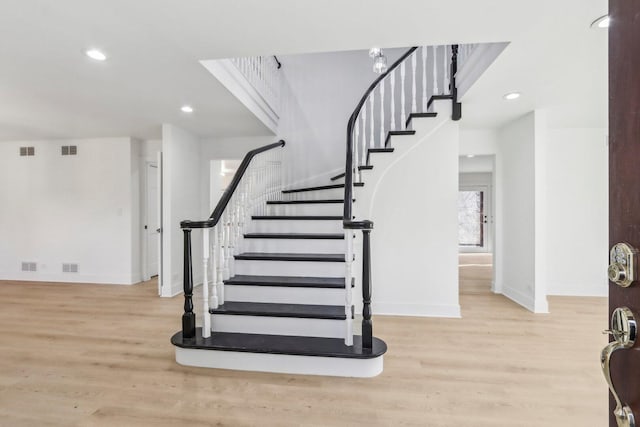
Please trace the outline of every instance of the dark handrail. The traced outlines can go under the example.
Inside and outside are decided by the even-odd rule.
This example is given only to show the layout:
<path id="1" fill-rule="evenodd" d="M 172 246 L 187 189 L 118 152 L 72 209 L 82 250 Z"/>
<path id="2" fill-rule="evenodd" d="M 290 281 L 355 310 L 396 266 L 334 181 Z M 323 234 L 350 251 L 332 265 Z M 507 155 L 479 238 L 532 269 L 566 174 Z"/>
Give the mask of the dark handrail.
<path id="1" fill-rule="evenodd" d="M 353 221 L 352 214 L 352 203 L 353 199 L 352 195 L 353 175 L 353 129 L 358 116 L 362 108 L 368 97 L 385 77 L 392 72 L 409 56 L 418 48 L 412 47 L 389 67 L 387 71 L 379 76 L 370 86 L 357 105 L 349 120 L 347 130 L 347 146 L 346 157 L 345 180 L 344 213 L 343 211 L 343 225 L 345 229 L 369 229 L 373 228 L 373 222 L 369 220 L 357 221 Z"/>
<path id="2" fill-rule="evenodd" d="M 250 164 L 250 163 L 255 156 L 263 152 L 279 147 L 285 146 L 285 140 L 280 140 L 280 141 L 258 148 L 248 152 L 243 159 L 231 182 L 225 191 L 209 218 L 204 221 L 191 221 L 189 220 L 181 221 L 180 226 L 183 229 L 206 228 L 212 228 L 218 223 L 224 211 Z"/>
<path id="3" fill-rule="evenodd" d="M 275 60 L 277 65 L 277 69 L 279 69 L 283 66 L 282 65 L 278 59 L 274 54 L 273 56 L 274 60 Z"/>

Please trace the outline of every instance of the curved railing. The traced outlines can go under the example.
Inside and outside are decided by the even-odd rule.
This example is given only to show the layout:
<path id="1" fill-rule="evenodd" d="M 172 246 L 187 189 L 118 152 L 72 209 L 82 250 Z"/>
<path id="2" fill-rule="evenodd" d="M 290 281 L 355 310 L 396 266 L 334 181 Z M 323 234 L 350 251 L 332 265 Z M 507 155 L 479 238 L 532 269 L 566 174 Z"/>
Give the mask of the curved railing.
<path id="1" fill-rule="evenodd" d="M 362 349 L 372 348 L 370 235 L 374 223 L 368 219 L 356 219 L 353 212 L 353 195 L 355 182 L 361 182 L 360 168 L 367 165 L 369 149 L 387 149 L 389 132 L 406 131 L 411 115 L 426 113 L 435 99 L 451 99 L 453 104 L 452 120 L 458 120 L 461 115 L 461 106 L 457 99 L 456 77 L 458 45 L 451 46 L 412 47 L 397 60 L 371 84 L 358 103 L 349 119 L 347 127 L 343 224 L 346 245 L 345 258 L 346 272 L 345 276 L 347 328 L 345 342 L 348 346 L 353 344 L 351 313 L 352 300 L 351 287 L 353 274 L 352 267 L 354 259 L 353 230 L 363 230 L 362 270 L 363 316 L 362 325 Z M 385 89 L 388 85 L 389 96 L 385 102 Z M 376 93 L 378 93 L 378 102 L 376 105 Z"/>
<path id="2" fill-rule="evenodd" d="M 182 338 L 195 338 L 196 325 L 193 301 L 193 281 L 191 247 L 191 229 L 203 229 L 203 323 L 202 334 L 203 338 L 209 337 L 211 332 L 209 309 L 215 308 L 224 303 L 224 288 L 223 281 L 233 275 L 233 263 L 236 245 L 252 215 L 257 214 L 266 204 L 266 200 L 276 200 L 280 197 L 282 184 L 281 173 L 281 150 L 274 150 L 285 146 L 285 141 L 280 141 L 250 151 L 246 154 L 234 176 L 208 219 L 201 221 L 184 220 L 179 224 L 184 234 L 184 313 L 182 319 Z M 212 282 L 210 286 L 208 271 L 211 261 Z M 210 236 L 214 240 L 210 246 Z"/>

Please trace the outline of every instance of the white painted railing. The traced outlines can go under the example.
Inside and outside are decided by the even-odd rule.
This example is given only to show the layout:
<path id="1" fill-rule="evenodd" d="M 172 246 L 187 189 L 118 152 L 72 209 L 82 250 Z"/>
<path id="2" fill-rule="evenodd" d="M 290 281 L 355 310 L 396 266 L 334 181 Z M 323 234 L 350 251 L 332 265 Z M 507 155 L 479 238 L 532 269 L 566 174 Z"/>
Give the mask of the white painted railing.
<path id="1" fill-rule="evenodd" d="M 185 233 L 185 277 L 184 281 L 185 301 L 185 313 L 183 317 L 183 337 L 192 337 L 195 332 L 195 318 L 192 299 L 193 289 L 191 266 L 190 232 L 194 229 L 202 229 L 203 264 L 202 310 L 202 335 L 204 339 L 211 335 L 211 317 L 208 310 L 217 308 L 225 302 L 224 281 L 234 275 L 234 256 L 242 252 L 241 242 L 252 215 L 264 215 L 266 211 L 266 200 L 280 200 L 282 192 L 282 151 L 283 141 L 248 152 L 209 219 L 204 221 L 182 221 L 181 227 Z M 194 327 L 185 327 L 185 318 L 188 318 L 187 324 Z"/>
<path id="2" fill-rule="evenodd" d="M 248 57 L 232 58 L 231 61 L 241 74 L 246 78 L 249 83 L 278 116 L 280 114 L 281 98 L 280 100 L 281 84 L 281 76 L 280 65 L 274 56 L 256 56 L 254 57 Z"/>

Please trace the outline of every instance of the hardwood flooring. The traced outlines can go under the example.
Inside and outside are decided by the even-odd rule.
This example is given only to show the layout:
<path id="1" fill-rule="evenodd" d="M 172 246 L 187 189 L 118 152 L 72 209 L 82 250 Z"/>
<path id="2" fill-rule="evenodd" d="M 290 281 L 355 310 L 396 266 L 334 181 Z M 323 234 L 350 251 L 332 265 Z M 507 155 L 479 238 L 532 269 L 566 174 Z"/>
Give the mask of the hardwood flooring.
<path id="1" fill-rule="evenodd" d="M 169 337 L 179 329 L 183 298 L 158 299 L 155 281 L 132 286 L 86 285 L 18 282 L 0 282 L 0 425 L 5 426 L 335 426 L 562 426 L 601 427 L 607 424 L 607 389 L 599 368 L 599 351 L 607 343 L 600 331 L 607 326 L 605 298 L 550 297 L 551 315 L 533 315 L 505 298 L 488 292 L 462 293 L 463 319 L 374 317 L 374 332 L 389 344 L 384 373 L 375 379 L 356 379 L 239 372 L 177 366 Z"/>

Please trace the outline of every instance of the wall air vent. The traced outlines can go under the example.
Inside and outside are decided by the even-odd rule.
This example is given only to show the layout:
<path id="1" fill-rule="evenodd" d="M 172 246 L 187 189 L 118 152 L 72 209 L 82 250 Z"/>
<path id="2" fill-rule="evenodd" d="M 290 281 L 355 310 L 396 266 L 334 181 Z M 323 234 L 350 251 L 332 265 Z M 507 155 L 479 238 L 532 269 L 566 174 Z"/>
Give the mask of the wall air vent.
<path id="1" fill-rule="evenodd" d="M 35 154 L 35 148 L 33 147 L 20 147 L 19 151 L 19 155 L 22 156 L 34 156 Z"/>
<path id="2" fill-rule="evenodd" d="M 77 155 L 77 146 L 73 145 L 69 146 L 61 146 L 61 153 L 63 156 L 72 155 Z"/>
<path id="3" fill-rule="evenodd" d="M 35 262 L 22 262 L 21 265 L 21 270 L 25 272 L 33 272 L 37 271 L 37 263 Z"/>
<path id="4" fill-rule="evenodd" d="M 62 271 L 66 273 L 77 273 L 78 271 L 78 264 L 72 263 L 63 263 L 62 266 Z"/>

